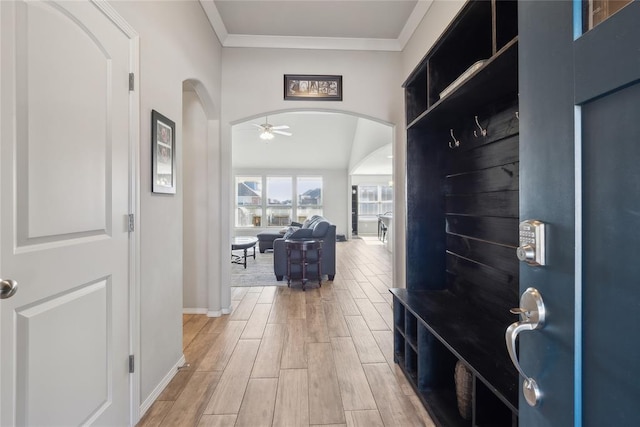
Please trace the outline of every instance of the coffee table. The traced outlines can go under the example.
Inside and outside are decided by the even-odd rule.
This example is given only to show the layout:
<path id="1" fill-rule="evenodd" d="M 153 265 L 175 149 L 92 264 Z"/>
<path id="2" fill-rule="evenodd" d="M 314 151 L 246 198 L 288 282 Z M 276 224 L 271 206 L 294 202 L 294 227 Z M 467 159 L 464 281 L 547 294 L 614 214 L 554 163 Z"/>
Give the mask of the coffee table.
<path id="1" fill-rule="evenodd" d="M 246 270 L 247 262 L 246 264 L 247 256 L 247 251 L 249 248 L 253 248 L 253 258 L 256 258 L 255 246 L 258 241 L 257 237 L 236 237 L 232 239 L 232 243 L 231 247 L 232 251 L 232 263 L 241 264 Z M 243 250 L 243 255 L 237 255 L 233 254 L 233 250 Z"/>

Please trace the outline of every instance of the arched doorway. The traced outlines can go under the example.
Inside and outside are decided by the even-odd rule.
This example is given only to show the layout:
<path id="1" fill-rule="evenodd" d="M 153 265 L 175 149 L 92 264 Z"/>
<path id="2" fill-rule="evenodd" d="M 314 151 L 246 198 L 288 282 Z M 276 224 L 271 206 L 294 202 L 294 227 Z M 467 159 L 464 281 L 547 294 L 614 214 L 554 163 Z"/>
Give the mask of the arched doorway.
<path id="1" fill-rule="evenodd" d="M 389 123 L 356 113 L 336 110 L 300 109 L 273 111 L 239 120 L 231 124 L 231 182 L 227 189 L 231 205 L 229 221 L 233 235 L 255 236 L 260 231 L 281 226 L 280 222 L 273 221 L 275 210 L 281 216 L 297 222 L 306 217 L 299 203 L 301 197 L 299 181 L 304 178 L 322 179 L 322 204 L 318 207 L 324 216 L 337 225 L 338 233 L 351 238 L 351 185 L 353 173 L 372 174 L 388 183 L 393 180 L 393 166 L 391 157 L 384 157 L 388 164 L 383 171 L 376 172 L 373 167 L 367 168 L 375 152 L 392 147 L 394 140 L 394 126 Z M 289 201 L 290 205 L 279 206 L 269 201 L 270 182 L 276 183 L 276 178 L 288 180 L 291 194 L 280 198 Z M 247 182 L 260 191 L 262 196 L 257 203 L 239 205 L 239 190 Z M 260 126 L 268 124 L 275 127 L 288 126 L 284 131 L 292 135 L 275 134 L 273 139 L 262 139 Z M 372 214 L 375 222 L 377 212 Z"/>
<path id="2" fill-rule="evenodd" d="M 221 287 L 221 273 L 220 268 L 221 256 L 219 243 L 221 226 L 219 213 L 220 207 L 220 178 L 218 173 L 220 162 L 219 122 L 216 118 L 215 109 L 208 92 L 200 82 L 195 80 L 183 81 L 183 118 L 182 122 L 183 164 L 183 312 L 205 314 L 218 317 L 221 313 L 220 297 Z"/>

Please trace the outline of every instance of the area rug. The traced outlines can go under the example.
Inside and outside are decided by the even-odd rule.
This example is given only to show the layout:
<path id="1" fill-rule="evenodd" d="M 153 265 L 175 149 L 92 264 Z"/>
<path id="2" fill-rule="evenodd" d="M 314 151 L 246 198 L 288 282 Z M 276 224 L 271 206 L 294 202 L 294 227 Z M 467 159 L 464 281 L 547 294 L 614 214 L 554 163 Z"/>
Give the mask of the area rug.
<path id="1" fill-rule="evenodd" d="M 256 249 L 256 259 L 254 260 L 252 254 L 252 250 L 249 250 L 249 255 L 247 259 L 247 265 L 246 269 L 241 264 L 232 264 L 231 273 L 231 286 L 235 286 L 239 287 L 246 286 L 286 286 L 286 281 L 277 281 L 274 273 L 273 264 L 273 252 L 269 251 L 261 253 Z"/>

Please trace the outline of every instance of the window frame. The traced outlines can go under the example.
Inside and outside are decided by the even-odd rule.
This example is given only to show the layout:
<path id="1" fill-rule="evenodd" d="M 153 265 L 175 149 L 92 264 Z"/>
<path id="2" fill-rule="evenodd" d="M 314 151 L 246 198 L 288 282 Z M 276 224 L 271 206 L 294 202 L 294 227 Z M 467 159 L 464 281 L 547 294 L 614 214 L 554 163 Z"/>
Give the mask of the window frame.
<path id="1" fill-rule="evenodd" d="M 372 219 L 391 211 L 385 209 L 385 205 L 389 204 L 393 208 L 393 200 L 394 194 L 392 185 L 387 185 L 378 183 L 374 184 L 363 183 L 358 185 L 358 219 Z M 376 187 L 375 196 L 375 200 L 362 200 L 361 196 L 362 194 L 361 190 L 364 188 L 371 188 Z M 369 213 L 363 214 L 363 206 L 376 206 L 375 211 L 377 213 Z M 382 198 L 386 191 L 390 191 L 390 199 Z"/>
<path id="2" fill-rule="evenodd" d="M 292 222 L 302 222 L 310 215 L 316 214 L 323 215 L 324 187 L 325 177 L 318 174 L 271 174 L 267 173 L 259 174 L 249 172 L 234 174 L 235 192 L 235 202 L 234 207 L 236 211 L 234 219 L 234 228 L 239 229 L 264 228 L 281 228 L 288 225 Z M 240 205 L 238 193 L 238 179 L 259 178 L 261 183 L 261 205 Z M 289 178 L 291 182 L 291 193 L 290 204 L 276 203 L 270 203 L 268 196 L 268 185 L 269 179 L 281 179 L 284 178 Z M 299 198 L 298 189 L 300 180 L 306 179 L 318 179 L 320 186 L 320 204 L 301 204 Z M 261 214 L 260 224 L 258 225 L 254 222 L 249 225 L 243 225 L 239 224 L 238 209 L 242 208 L 251 207 L 257 209 Z M 289 211 L 289 220 L 286 225 L 279 222 L 275 224 L 270 224 L 271 213 L 277 209 Z"/>

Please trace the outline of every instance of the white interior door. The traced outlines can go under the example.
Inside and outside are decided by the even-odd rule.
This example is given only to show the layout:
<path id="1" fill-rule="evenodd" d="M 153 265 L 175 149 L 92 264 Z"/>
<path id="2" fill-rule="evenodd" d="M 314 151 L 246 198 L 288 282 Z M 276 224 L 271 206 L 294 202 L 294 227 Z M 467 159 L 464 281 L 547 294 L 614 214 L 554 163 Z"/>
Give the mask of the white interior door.
<path id="1" fill-rule="evenodd" d="M 1 59 L 0 232 L 0 277 L 18 281 L 17 294 L 0 302 L 0 426 L 129 425 L 130 410 L 128 360 L 129 346 L 129 239 L 127 224 L 129 205 L 129 102 L 130 40 L 103 11 L 103 7 L 89 2 L 0 2 Z"/>

